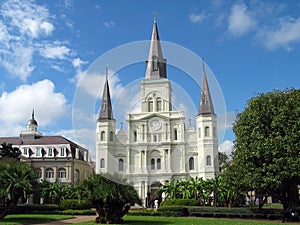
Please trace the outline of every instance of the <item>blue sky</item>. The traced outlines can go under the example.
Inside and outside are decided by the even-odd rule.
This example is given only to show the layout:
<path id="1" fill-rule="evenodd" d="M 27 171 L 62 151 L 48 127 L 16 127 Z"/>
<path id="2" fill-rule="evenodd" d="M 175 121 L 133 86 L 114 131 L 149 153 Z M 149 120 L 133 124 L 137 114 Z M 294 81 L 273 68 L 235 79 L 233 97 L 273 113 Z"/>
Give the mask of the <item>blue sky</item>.
<path id="1" fill-rule="evenodd" d="M 227 118 L 219 127 L 219 132 L 225 134 L 219 138 L 220 150 L 229 152 L 234 138 L 231 128 L 235 113 L 244 110 L 247 100 L 263 92 L 300 86 L 300 2 L 291 0 L 283 1 L 242 1 L 223 1 L 219 0 L 205 1 L 139 1 L 61 0 L 53 1 L 29 0 L 1 0 L 0 5 L 0 128 L 0 136 L 16 136 L 23 131 L 34 107 L 40 131 L 47 135 L 60 134 L 78 142 L 94 152 L 95 123 L 105 76 L 105 65 L 109 64 L 109 76 L 112 97 L 119 128 L 121 122 L 125 123 L 125 119 L 118 107 L 128 110 L 123 104 L 131 98 L 130 110 L 136 110 L 140 80 L 145 76 L 145 63 L 148 53 L 146 46 L 151 34 L 153 23 L 153 12 L 158 11 L 157 18 L 160 40 L 172 45 L 172 49 L 189 51 L 199 57 L 204 57 L 209 75 L 217 81 L 220 89 L 211 84 L 213 93 L 221 93 L 224 98 L 225 110 L 217 110 L 218 118 Z M 177 108 L 188 110 L 187 119 L 195 116 L 199 101 L 201 70 L 201 65 L 195 64 L 190 67 L 199 68 L 199 77 L 194 77 L 176 66 L 168 66 L 167 77 L 174 82 L 173 88 L 176 89 L 174 96 Z M 135 54 L 140 54 L 140 58 L 131 64 L 116 69 L 115 62 L 106 58 L 115 51 L 117 55 L 115 61 L 135 58 Z M 188 59 L 175 54 L 175 62 L 188 64 Z M 171 62 L 174 55 L 163 46 L 164 56 Z M 125 51 L 123 46 L 132 46 L 137 51 Z"/>

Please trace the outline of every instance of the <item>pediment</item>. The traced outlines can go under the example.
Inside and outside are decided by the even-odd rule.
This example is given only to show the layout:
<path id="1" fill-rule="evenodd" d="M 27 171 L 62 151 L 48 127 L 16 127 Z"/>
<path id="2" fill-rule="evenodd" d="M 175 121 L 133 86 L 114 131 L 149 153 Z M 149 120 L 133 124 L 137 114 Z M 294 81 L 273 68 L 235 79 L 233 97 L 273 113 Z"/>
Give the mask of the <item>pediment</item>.
<path id="1" fill-rule="evenodd" d="M 166 120 L 171 119 L 169 117 L 162 115 L 158 113 L 153 113 L 149 115 L 144 116 L 146 117 L 141 117 L 140 120 L 149 120 L 154 118 L 158 118 L 164 120 Z"/>

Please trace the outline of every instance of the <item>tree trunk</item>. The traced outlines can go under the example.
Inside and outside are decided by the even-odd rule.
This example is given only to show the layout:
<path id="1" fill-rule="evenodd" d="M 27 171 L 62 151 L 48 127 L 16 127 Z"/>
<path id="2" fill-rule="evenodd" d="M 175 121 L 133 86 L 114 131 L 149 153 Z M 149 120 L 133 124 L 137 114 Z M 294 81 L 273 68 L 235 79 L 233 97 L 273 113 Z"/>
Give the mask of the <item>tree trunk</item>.
<path id="1" fill-rule="evenodd" d="M 11 204 L 8 206 L 4 206 L 6 207 L 2 209 L 0 213 L 0 220 L 1 220 L 6 216 L 11 213 L 14 213 L 16 211 L 17 205 L 15 204 Z"/>
<path id="2" fill-rule="evenodd" d="M 0 215 L 0 220 L 2 220 L 8 213 L 8 209 L 7 208 L 3 208 L 5 209 L 1 210 Z"/>

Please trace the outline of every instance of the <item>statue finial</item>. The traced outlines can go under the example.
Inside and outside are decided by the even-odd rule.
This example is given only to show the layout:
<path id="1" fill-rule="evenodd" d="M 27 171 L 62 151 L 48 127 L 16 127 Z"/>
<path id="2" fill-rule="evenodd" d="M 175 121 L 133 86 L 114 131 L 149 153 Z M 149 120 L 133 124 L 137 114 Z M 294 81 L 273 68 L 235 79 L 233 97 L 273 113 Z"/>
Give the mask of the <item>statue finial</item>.
<path id="1" fill-rule="evenodd" d="M 154 11 L 153 13 L 154 19 L 155 22 L 156 20 L 156 16 L 157 18 L 158 11 Z"/>
<path id="2" fill-rule="evenodd" d="M 108 77 L 108 63 L 106 66 L 106 80 Z"/>

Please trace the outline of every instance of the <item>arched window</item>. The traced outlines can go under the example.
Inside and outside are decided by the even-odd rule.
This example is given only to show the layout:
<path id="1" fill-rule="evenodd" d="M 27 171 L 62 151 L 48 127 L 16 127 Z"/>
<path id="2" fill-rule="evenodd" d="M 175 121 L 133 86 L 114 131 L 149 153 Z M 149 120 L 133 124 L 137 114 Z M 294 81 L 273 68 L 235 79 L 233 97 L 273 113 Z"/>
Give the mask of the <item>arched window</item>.
<path id="1" fill-rule="evenodd" d="M 210 136 L 209 132 L 210 134 L 210 130 L 208 126 L 206 126 L 205 129 L 205 137 L 209 137 Z"/>
<path id="2" fill-rule="evenodd" d="M 153 56 L 152 60 L 153 58 L 153 71 L 157 71 L 158 69 L 158 60 L 157 56 Z"/>
<path id="3" fill-rule="evenodd" d="M 206 162 L 207 166 L 211 166 L 211 156 L 209 154 L 206 158 Z"/>
<path id="4" fill-rule="evenodd" d="M 153 112 L 153 99 L 151 98 L 149 98 L 148 103 L 148 112 Z"/>
<path id="5" fill-rule="evenodd" d="M 110 132 L 110 141 L 113 141 L 113 137 L 114 133 L 112 132 Z"/>
<path id="6" fill-rule="evenodd" d="M 118 171 L 124 171 L 124 160 L 123 159 L 119 159 L 118 164 Z"/>
<path id="7" fill-rule="evenodd" d="M 159 157 L 157 160 L 157 169 L 161 169 L 161 159 Z"/>
<path id="8" fill-rule="evenodd" d="M 194 170 L 194 159 L 195 158 L 191 157 L 189 159 L 189 170 Z"/>
<path id="9" fill-rule="evenodd" d="M 66 178 L 66 169 L 64 168 L 59 168 L 58 171 L 58 178 Z"/>
<path id="10" fill-rule="evenodd" d="M 213 127 L 213 137 L 216 137 L 216 127 Z"/>
<path id="11" fill-rule="evenodd" d="M 100 168 L 105 168 L 105 160 L 102 158 L 100 161 Z"/>
<path id="12" fill-rule="evenodd" d="M 151 160 L 151 169 L 155 169 L 155 159 L 153 157 Z"/>
<path id="13" fill-rule="evenodd" d="M 158 112 L 161 111 L 162 111 L 162 102 L 161 98 L 157 98 L 156 103 L 156 108 Z"/>
<path id="14" fill-rule="evenodd" d="M 133 141 L 136 142 L 137 142 L 137 131 L 134 131 L 133 134 Z"/>
<path id="15" fill-rule="evenodd" d="M 201 128 L 198 128 L 198 135 L 200 139 L 201 137 Z"/>
<path id="16" fill-rule="evenodd" d="M 45 178 L 54 178 L 54 170 L 51 168 L 47 168 L 45 171 Z"/>
<path id="17" fill-rule="evenodd" d="M 38 169 L 35 169 L 35 171 L 37 178 L 42 178 L 42 172 L 40 168 L 36 168 Z"/>
<path id="18" fill-rule="evenodd" d="M 105 139 L 105 131 L 102 131 L 101 134 L 101 141 L 104 141 Z"/>
<path id="19" fill-rule="evenodd" d="M 174 130 L 174 140 L 178 140 L 178 132 L 176 127 Z"/>

